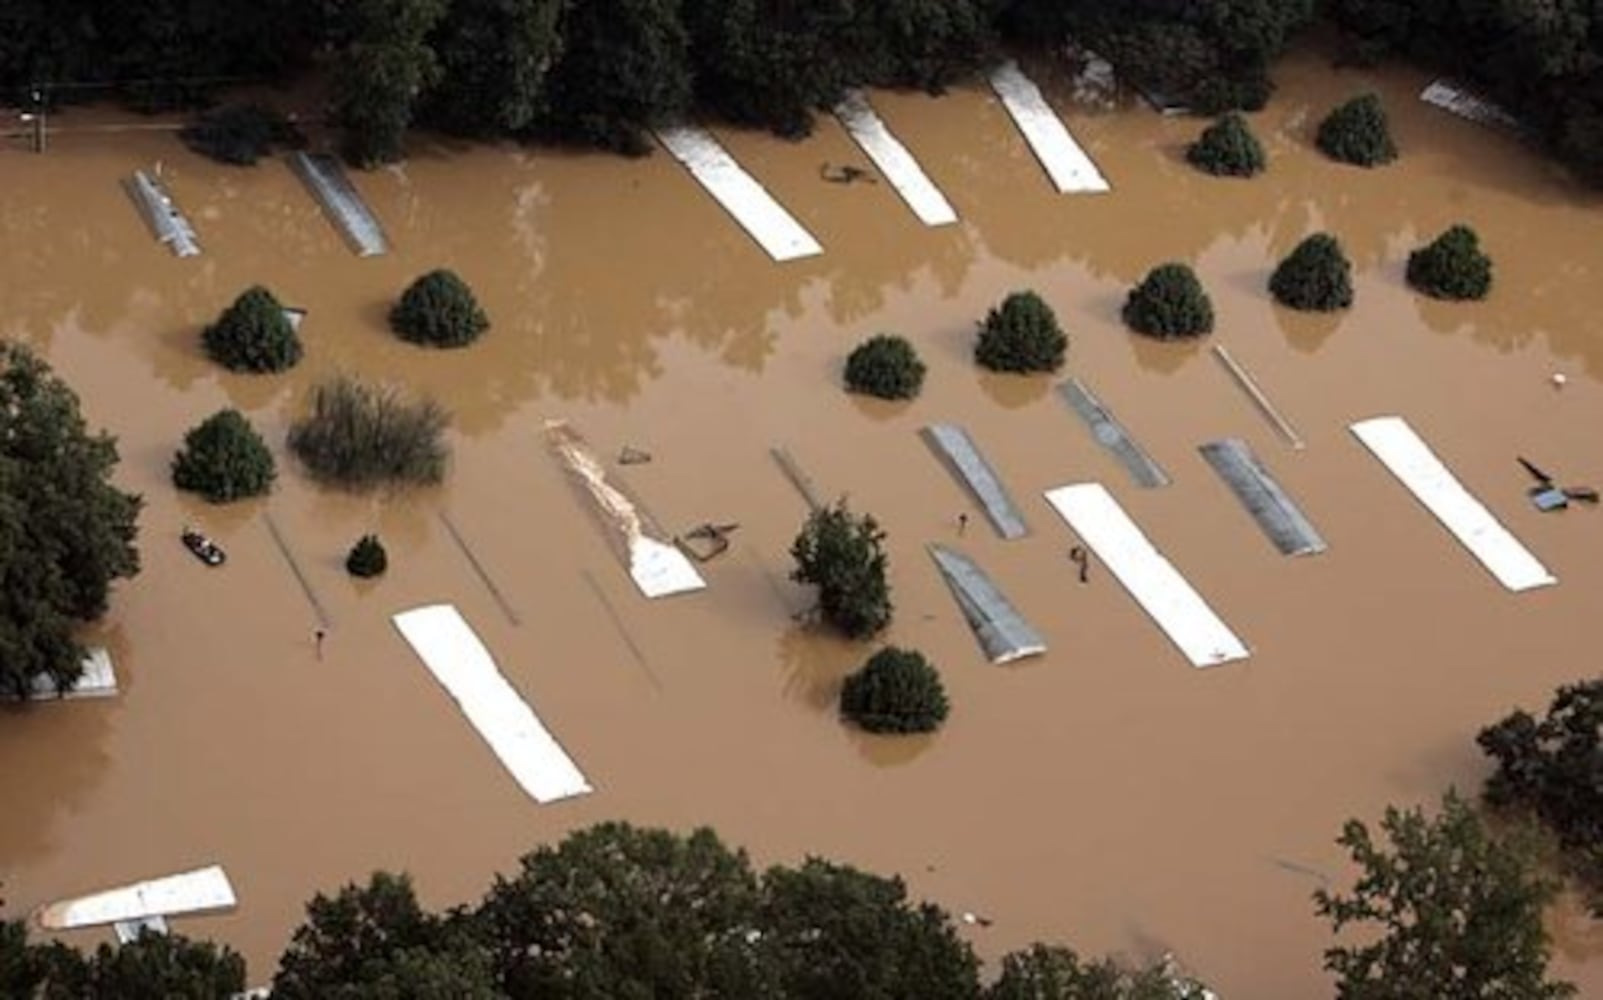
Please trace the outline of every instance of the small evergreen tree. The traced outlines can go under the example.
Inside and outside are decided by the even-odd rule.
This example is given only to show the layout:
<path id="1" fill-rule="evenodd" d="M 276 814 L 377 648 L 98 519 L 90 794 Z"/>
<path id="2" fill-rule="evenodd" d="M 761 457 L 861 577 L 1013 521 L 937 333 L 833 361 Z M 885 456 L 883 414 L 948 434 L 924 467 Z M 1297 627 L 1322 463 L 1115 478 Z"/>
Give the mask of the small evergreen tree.
<path id="1" fill-rule="evenodd" d="M 842 716 L 867 731 L 877 733 L 923 733 L 937 730 L 949 715 L 949 703 L 938 672 L 921 653 L 888 646 L 871 656 L 861 668 L 846 679 L 840 695 L 839 706 Z"/>
<path id="2" fill-rule="evenodd" d="M 897 335 L 878 334 L 861 343 L 848 357 L 845 369 L 845 384 L 850 391 L 891 400 L 913 399 L 919 394 L 927 369 L 909 340 Z"/>
<path id="3" fill-rule="evenodd" d="M 301 343 L 280 302 L 267 288 L 258 285 L 247 289 L 222 313 L 217 322 L 205 328 L 202 339 L 207 353 L 215 361 L 233 371 L 260 373 L 277 373 L 293 367 L 302 357 Z"/>
<path id="4" fill-rule="evenodd" d="M 819 608 L 824 620 L 850 638 L 859 639 L 875 635 L 890 623 L 893 610 L 886 574 L 887 558 L 882 547 L 885 535 L 872 515 L 853 516 L 843 500 L 832 507 L 813 510 L 790 550 L 797 565 L 792 574 L 793 581 L 818 586 Z"/>
<path id="5" fill-rule="evenodd" d="M 1202 171 L 1218 176 L 1251 177 L 1266 169 L 1266 157 L 1262 146 L 1250 129 L 1245 118 L 1238 112 L 1229 112 L 1202 132 L 1198 139 L 1188 147 L 1186 154 L 1188 162 Z"/>
<path id="6" fill-rule="evenodd" d="M 992 308 L 981 326 L 975 349 L 975 361 L 991 371 L 1025 373 L 1055 371 L 1062 366 L 1068 342 L 1050 306 L 1032 290 L 1009 294 L 999 306 Z"/>
<path id="7" fill-rule="evenodd" d="M 393 330 L 403 339 L 413 343 L 442 348 L 464 346 L 476 340 L 489 326 L 489 321 L 467 284 L 451 270 L 439 269 L 421 276 L 409 286 L 391 312 L 390 321 Z"/>
<path id="8" fill-rule="evenodd" d="M 1434 298 L 1449 300 L 1478 300 L 1487 297 L 1492 283 L 1492 261 L 1480 248 L 1477 234 L 1468 226 L 1460 224 L 1451 227 L 1429 244 L 1412 252 L 1407 263 L 1406 278 L 1411 287 Z"/>
<path id="9" fill-rule="evenodd" d="M 1317 146 L 1329 157 L 1337 161 L 1367 168 L 1392 162 L 1399 154 L 1390 134 L 1387 117 L 1377 95 L 1366 94 L 1354 98 L 1334 109 L 1320 124 L 1316 138 Z"/>
<path id="10" fill-rule="evenodd" d="M 1214 318 L 1211 302 L 1192 269 L 1185 264 L 1172 262 L 1160 265 L 1151 270 L 1142 282 L 1130 291 L 1122 312 L 1125 323 L 1135 331 L 1162 339 L 1191 338 L 1212 333 Z"/>
<path id="11" fill-rule="evenodd" d="M 262 438 L 239 411 L 229 408 L 214 414 L 186 434 L 182 448 L 175 456 L 171 469 L 174 485 L 179 489 L 198 493 L 210 502 L 219 503 L 266 494 L 271 490 L 276 474 L 274 458 Z"/>
<path id="12" fill-rule="evenodd" d="M 372 534 L 366 534 L 358 540 L 348 554 L 345 566 L 351 576 L 364 579 L 376 577 L 386 572 L 388 564 L 387 552 L 377 536 Z"/>
<path id="13" fill-rule="evenodd" d="M 1316 233 L 1301 241 L 1288 256 L 1281 261 L 1271 276 L 1269 288 L 1276 300 L 1287 307 L 1305 311 L 1332 311 L 1349 307 L 1353 300 L 1351 265 L 1337 240 L 1327 233 Z"/>

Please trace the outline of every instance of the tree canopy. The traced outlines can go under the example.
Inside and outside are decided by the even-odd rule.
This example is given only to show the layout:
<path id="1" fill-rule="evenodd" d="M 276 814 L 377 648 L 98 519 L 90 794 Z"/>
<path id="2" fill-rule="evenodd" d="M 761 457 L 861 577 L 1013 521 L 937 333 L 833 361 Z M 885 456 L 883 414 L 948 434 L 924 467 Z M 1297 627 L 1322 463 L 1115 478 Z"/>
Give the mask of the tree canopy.
<path id="1" fill-rule="evenodd" d="M 1438 815 L 1429 818 L 1420 810 L 1386 809 L 1378 839 L 1364 823 L 1350 819 L 1338 840 L 1361 871 L 1350 895 L 1320 890 L 1315 894 L 1316 907 L 1338 933 L 1352 925 L 1364 928 L 1363 943 L 1341 944 L 1325 951 L 1325 966 L 1336 975 L 1339 1000 L 1414 1000 L 1425 997 L 1456 998 L 1499 997 L 1544 1000 L 1573 996 L 1573 986 L 1545 978 L 1550 945 L 1540 917 L 1556 886 L 1535 872 L 1529 846 L 1495 836 L 1463 800 L 1449 792 Z"/>
<path id="2" fill-rule="evenodd" d="M 1054 372 L 1062 366 L 1069 342 L 1050 306 L 1034 291 L 1011 292 L 999 305 L 989 310 L 980 327 L 974 350 L 975 363 L 992 371 L 1022 373 Z"/>
<path id="3" fill-rule="evenodd" d="M 1125 323 L 1136 332 L 1161 339 L 1187 339 L 1203 336 L 1212 332 L 1214 324 L 1214 314 L 1211 302 L 1193 270 L 1186 264 L 1171 261 L 1153 268 L 1142 281 L 1129 291 L 1122 313 Z"/>
<path id="4" fill-rule="evenodd" d="M 1304 239 L 1278 264 L 1269 281 L 1269 288 L 1276 301 L 1290 308 L 1307 311 L 1333 311 L 1350 307 L 1354 296 L 1351 278 L 1351 265 L 1336 238 L 1328 233 L 1316 233 Z"/>
<path id="5" fill-rule="evenodd" d="M 335 118 L 343 127 L 342 149 L 347 160 L 359 167 L 373 167 L 398 161 L 404 157 L 404 138 L 421 94 L 439 81 L 441 73 L 436 53 L 428 43 L 428 35 L 445 13 L 447 0 L 354 0 L 344 8 L 351 36 L 336 64 L 332 83 Z"/>
<path id="6" fill-rule="evenodd" d="M 141 565 L 135 543 L 141 498 L 117 489 L 111 480 L 118 461 L 116 442 L 103 432 L 91 433 L 80 412 L 78 397 L 48 366 L 22 345 L 0 341 L 0 554 L 0 693 L 26 698 L 35 677 L 48 676 L 61 689 L 79 678 L 84 651 L 74 638 L 79 627 L 106 612 L 112 581 L 134 576 Z"/>
<path id="7" fill-rule="evenodd" d="M 949 702 L 939 673 L 920 652 L 887 646 L 869 658 L 860 669 L 846 678 L 840 696 L 841 715 L 870 733 L 921 733 L 934 731 L 943 724 L 949 713 Z"/>
<path id="8" fill-rule="evenodd" d="M 224 408 L 187 432 L 182 446 L 173 459 L 171 466 L 172 482 L 178 489 L 197 493 L 212 503 L 224 503 L 269 493 L 276 479 L 276 464 L 265 442 L 243 414 L 233 408 Z"/>
<path id="9" fill-rule="evenodd" d="M 202 340 L 208 356 L 230 370 L 255 373 L 277 373 L 293 367 L 301 358 L 303 349 L 295 330 L 278 299 L 266 287 L 254 286 L 242 293 L 221 315 L 218 320 L 203 331 Z"/>
<path id="10" fill-rule="evenodd" d="M 1186 149 L 1187 161 L 1202 171 L 1217 176 L 1250 177 L 1262 172 L 1266 166 L 1266 158 L 1262 145 L 1250 129 L 1245 118 L 1239 112 L 1228 112 L 1200 134 L 1199 138 Z"/>
<path id="11" fill-rule="evenodd" d="M 1539 720 L 1520 709 L 1478 733 L 1477 744 L 1497 764 L 1483 791 L 1486 802 L 1495 809 L 1535 817 L 1558 838 L 1569 868 L 1578 875 L 1595 900 L 1603 897 L 1603 681 L 1591 680 L 1557 689 L 1546 715 Z"/>
<path id="12" fill-rule="evenodd" d="M 1435 298 L 1447 300 L 1476 300 L 1485 298 L 1492 286 L 1492 261 L 1480 248 L 1478 235 L 1469 226 L 1458 224 L 1449 228 L 1430 243 L 1411 252 L 1406 267 L 1406 280 L 1411 287 Z"/>
<path id="13" fill-rule="evenodd" d="M 869 638 L 889 625 L 893 611 L 887 575 L 888 560 L 882 546 L 885 535 L 872 515 L 854 515 L 842 499 L 833 506 L 813 510 L 790 549 L 796 564 L 791 579 L 818 587 L 819 610 L 824 620 L 850 639 Z"/>
<path id="14" fill-rule="evenodd" d="M 850 391 L 892 400 L 913 399 L 920 393 L 927 368 L 907 338 L 892 334 L 876 334 L 857 346 L 848 356 L 843 380 Z"/>

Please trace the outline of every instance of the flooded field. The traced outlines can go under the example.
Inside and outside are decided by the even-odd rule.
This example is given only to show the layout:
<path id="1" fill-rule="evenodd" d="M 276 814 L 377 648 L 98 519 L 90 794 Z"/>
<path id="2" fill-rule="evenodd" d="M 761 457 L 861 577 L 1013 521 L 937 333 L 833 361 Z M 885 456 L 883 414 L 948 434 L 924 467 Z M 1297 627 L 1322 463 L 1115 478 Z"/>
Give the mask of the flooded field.
<path id="1" fill-rule="evenodd" d="M 1344 820 L 1480 784 L 1477 728 L 1594 671 L 1603 511 L 1539 514 L 1525 501 L 1521 454 L 1570 482 L 1603 485 L 1603 341 L 1592 327 L 1603 304 L 1603 205 L 1512 139 L 1416 102 L 1422 76 L 1332 71 L 1321 56 L 1287 59 L 1274 103 L 1252 121 L 1271 153 L 1270 173 L 1249 183 L 1195 174 L 1181 155 L 1201 124 L 1147 112 L 1067 109 L 1068 124 L 1115 188 L 1108 196 L 1057 196 L 988 89 L 962 87 L 943 97 L 874 94 L 875 106 L 957 208 L 960 225 L 927 230 L 886 185 L 822 183 L 819 164 L 865 161 L 832 119 L 802 145 L 717 128 L 725 147 L 825 245 L 823 256 L 776 266 L 666 154 L 644 160 L 419 143 L 406 167 L 354 178 L 391 237 L 391 255 L 358 260 L 281 162 L 246 171 L 209 165 L 165 134 L 61 134 L 47 155 L 0 152 L 1 333 L 33 343 L 82 395 L 88 418 L 121 438 L 121 484 L 144 494 L 143 574 L 117 591 L 104 630 L 126 690 L 116 701 L 30 707 L 0 714 L 0 878 L 12 913 L 76 892 L 220 862 L 242 899 L 235 913 L 176 925 L 238 946 L 264 982 L 310 894 L 382 867 L 410 870 L 430 904 L 468 900 L 530 847 L 607 817 L 682 828 L 707 823 L 766 863 L 817 853 L 905 876 L 916 894 L 995 919 L 971 938 L 988 959 L 1038 938 L 1147 957 L 1168 949 L 1230 999 L 1325 994 L 1312 890 L 1351 879 L 1334 838 Z M 807 509 L 768 453 L 784 444 L 824 490 L 878 516 L 889 531 L 897 621 L 886 639 L 932 655 L 954 701 L 951 722 L 931 740 L 870 739 L 840 726 L 832 708 L 839 679 L 870 653 L 797 624 L 810 595 L 788 581 L 788 547 Z M 435 395 L 453 412 L 454 466 L 444 487 L 399 498 L 344 496 L 312 487 L 282 449 L 283 433 L 315 381 L 339 370 L 390 378 Z M 401 639 L 388 615 L 432 601 L 455 603 L 597 790 L 584 798 L 538 807 L 518 789 Z M 1099 564 L 1084 587 L 1066 553 L 1074 541 L 1041 492 L 1088 479 L 1102 481 L 1253 651 L 1246 662 L 1194 670 Z M 550 418 L 567 419 L 605 456 L 631 445 L 655 456 L 619 474 L 667 530 L 739 521 L 733 551 L 703 568 L 707 591 L 647 603 L 540 435 Z M 1038 288 L 1071 333 L 1070 363 L 1175 478 L 1169 488 L 1137 491 L 1043 380 L 981 375 L 970 359 L 974 322 L 1010 289 Z M 1561 581 L 1529 594 L 1506 593 L 1349 434 L 1349 421 L 1400 413 Z M 1162 260 L 1192 261 L 1214 298 L 1220 342 L 1253 371 L 1308 442 L 1292 452 L 1203 348 L 1136 341 L 1117 319 L 1126 287 Z M 166 467 L 184 430 L 224 404 L 244 408 L 281 454 L 280 486 L 268 501 L 215 509 L 173 493 Z M 246 286 L 260 281 L 305 310 L 306 360 L 287 377 L 233 377 L 203 358 L 198 330 Z M 1325 555 L 1280 558 L 1195 450 L 1225 435 L 1246 437 L 1331 544 Z M 987 665 L 923 546 L 944 541 L 977 559 L 1047 640 L 1049 655 L 1001 669 Z M 452 266 L 477 290 L 495 326 L 470 350 L 433 353 L 388 334 L 386 308 L 415 275 Z M 1356 267 L 1357 306 L 1333 318 L 1276 309 L 1263 289 L 1273 262 L 1320 227 L 1340 236 Z M 1498 267 L 1492 299 L 1467 306 L 1423 301 L 1402 284 L 1406 251 L 1457 220 L 1476 226 Z M 935 421 L 962 423 L 1002 476 L 1033 532 L 1003 543 L 916 434 Z M 1310 140 L 1324 110 L 1364 88 L 1385 96 L 1403 159 L 1373 173 L 1325 162 Z M 907 407 L 863 402 L 838 389 L 844 354 L 875 331 L 903 332 L 930 365 L 923 397 Z M 202 256 L 178 261 L 151 239 L 117 180 L 155 162 L 199 234 Z M 1603 993 L 1603 942 L 1587 920 L 1564 912 L 1557 972 Z M 376 529 L 390 547 L 391 572 L 376 585 L 352 584 L 340 564 L 351 541 Z M 333 622 L 320 660 L 311 639 L 318 620 L 264 523 L 270 513 Z M 230 552 L 226 570 L 206 570 L 176 542 L 183 523 L 200 525 Z M 513 611 L 497 604 L 440 516 L 456 526 Z"/>

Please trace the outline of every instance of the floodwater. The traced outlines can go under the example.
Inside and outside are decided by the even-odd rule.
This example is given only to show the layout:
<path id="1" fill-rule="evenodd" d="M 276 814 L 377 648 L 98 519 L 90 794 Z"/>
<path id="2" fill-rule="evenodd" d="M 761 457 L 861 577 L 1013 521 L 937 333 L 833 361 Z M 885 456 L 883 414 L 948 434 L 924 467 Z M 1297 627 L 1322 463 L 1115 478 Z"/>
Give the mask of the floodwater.
<path id="1" fill-rule="evenodd" d="M 874 96 L 878 109 L 959 210 L 962 225 L 925 230 L 886 185 L 827 185 L 818 164 L 865 161 L 831 120 L 802 145 L 719 129 L 728 147 L 826 246 L 821 258 L 775 266 L 671 160 L 419 144 L 406 167 L 355 178 L 394 242 L 389 257 L 353 256 L 283 164 L 227 170 L 188 154 L 169 134 L 60 134 L 46 156 L 0 151 L 2 333 L 32 342 L 81 393 L 89 419 L 120 436 L 123 485 L 145 494 L 142 576 L 118 590 L 104 628 L 126 690 L 115 702 L 34 706 L 0 716 L 0 879 L 13 914 L 65 895 L 214 862 L 226 865 L 242 900 L 234 914 L 180 921 L 181 930 L 233 942 L 264 981 L 309 895 L 380 867 L 408 869 L 433 905 L 472 899 L 523 851 L 603 818 L 717 830 L 767 864 L 817 853 L 905 876 L 916 894 L 996 921 L 971 938 L 988 959 L 1038 938 L 1147 958 L 1168 949 L 1230 998 L 1317 996 L 1328 991 L 1311 891 L 1352 877 L 1334 839 L 1343 821 L 1480 783 L 1476 729 L 1593 671 L 1603 511 L 1534 512 L 1517 454 L 1576 484 L 1603 484 L 1594 430 L 1603 424 L 1599 203 L 1512 139 L 1418 104 L 1419 75 L 1332 70 L 1320 55 L 1286 61 L 1275 102 L 1253 120 L 1273 159 L 1269 175 L 1247 183 L 1194 174 L 1180 155 L 1201 124 L 1143 110 L 1070 110 L 1069 123 L 1116 189 L 1110 196 L 1057 196 L 988 91 Z M 870 653 L 796 623 L 809 595 L 786 580 L 789 544 L 807 508 L 768 453 L 784 444 L 822 489 L 878 516 L 889 531 L 897 621 L 887 640 L 927 651 L 946 677 L 955 712 L 936 738 L 897 743 L 843 729 L 830 707 L 840 678 Z M 350 497 L 312 487 L 280 445 L 311 384 L 336 370 L 394 379 L 436 396 L 456 414 L 448 483 L 400 498 Z M 457 604 L 598 791 L 542 808 L 520 792 L 387 621 L 392 612 L 439 600 Z M 1066 555 L 1073 539 L 1040 497 L 1045 488 L 1100 479 L 1254 651 L 1249 662 L 1193 670 L 1100 565 L 1083 587 Z M 638 596 L 594 517 L 540 440 L 544 420 L 566 418 L 605 456 L 631 445 L 655 456 L 618 474 L 668 530 L 739 521 L 732 552 L 703 568 L 708 591 L 651 603 Z M 970 362 L 973 325 L 991 303 L 1023 286 L 1043 292 L 1071 334 L 1070 364 L 1175 478 L 1168 489 L 1137 491 L 1042 380 L 981 375 Z M 1347 434 L 1348 421 L 1398 412 L 1561 580 L 1555 589 L 1508 594 Z M 1204 348 L 1135 341 L 1117 322 L 1124 290 L 1153 263 L 1191 260 L 1215 298 L 1218 333 L 1308 440 L 1305 452 L 1288 449 Z M 185 428 L 225 404 L 244 408 L 282 454 L 281 483 L 270 500 L 216 510 L 173 493 L 166 466 Z M 305 362 L 285 378 L 221 374 L 198 351 L 198 328 L 254 281 L 307 310 Z M 935 540 L 972 555 L 1047 639 L 1050 655 L 1003 669 L 987 665 L 923 548 Z M 1245 436 L 1331 544 L 1324 556 L 1282 559 L 1194 450 L 1221 436 Z M 400 343 L 383 326 L 386 307 L 412 277 L 437 265 L 455 268 L 477 289 L 495 325 L 477 346 L 443 354 Z M 1272 306 L 1263 288 L 1272 263 L 1316 227 L 1338 233 L 1357 265 L 1357 306 L 1337 318 L 1295 316 Z M 1459 219 L 1477 226 L 1498 265 L 1494 297 L 1479 305 L 1428 303 L 1401 283 L 1406 250 Z M 1019 501 L 1033 534 L 1002 543 L 915 433 L 936 420 L 963 424 Z M 1366 88 L 1386 96 L 1404 158 L 1373 173 L 1326 163 L 1310 145 L 1323 110 Z M 930 364 L 924 397 L 905 407 L 858 401 L 837 388 L 849 347 L 881 329 L 909 335 Z M 205 252 L 179 261 L 152 241 L 116 181 L 158 159 Z M 1556 916 L 1562 973 L 1603 992 L 1600 934 L 1571 908 Z M 375 529 L 391 547 L 391 572 L 375 585 L 352 584 L 340 567 L 349 543 Z M 332 621 L 321 660 L 310 637 L 319 620 L 264 524 L 270 513 Z M 225 570 L 206 570 L 176 542 L 185 521 L 210 531 L 231 555 Z M 444 525 L 446 514 L 507 601 L 504 612 Z"/>

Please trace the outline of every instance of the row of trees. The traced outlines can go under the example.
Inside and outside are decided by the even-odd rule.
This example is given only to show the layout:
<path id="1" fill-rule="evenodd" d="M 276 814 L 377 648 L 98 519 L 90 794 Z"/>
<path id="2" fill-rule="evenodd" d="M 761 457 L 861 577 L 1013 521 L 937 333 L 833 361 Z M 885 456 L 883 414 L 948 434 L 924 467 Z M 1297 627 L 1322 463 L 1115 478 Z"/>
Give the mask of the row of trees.
<path id="1" fill-rule="evenodd" d="M 1330 0 L 1326 11 L 1355 38 L 1360 55 L 1369 58 L 1400 54 L 1466 81 L 1502 106 L 1591 183 L 1603 183 L 1603 7 L 1571 0 L 1542 3 L 1468 3 L 1457 0 Z"/>
<path id="2" fill-rule="evenodd" d="M 1202 987 L 1157 965 L 1132 967 L 1108 960 L 1086 961 L 1062 946 L 1040 945 L 1006 956 L 998 980 L 982 986 L 979 961 L 947 912 L 931 903 L 909 900 L 904 883 L 817 858 L 758 872 L 743 851 L 730 849 L 709 829 L 685 835 L 606 822 L 525 855 L 515 875 L 497 878 L 480 904 L 436 914 L 421 907 L 406 876 L 383 873 L 311 901 L 270 986 L 273 1000 L 333 1000 L 344 997 L 436 997 L 454 1000 L 715 997 L 790 1000 L 871 1000 L 904 996 L 927 1000 L 1201 1000 Z M 29 945 L 21 923 L 0 923 L 0 996 L 49 1000 L 219 1000 L 245 987 L 245 963 L 227 947 L 149 935 L 119 949 L 106 946 L 87 958 L 59 945 Z"/>
<path id="3" fill-rule="evenodd" d="M 734 121 L 797 136 L 809 130 L 814 109 L 831 106 L 852 85 L 939 89 L 988 62 L 1002 38 L 1055 51 L 1070 36 L 1107 54 L 1137 84 L 1182 97 L 1205 109 L 1261 105 L 1269 90 L 1267 67 L 1292 33 L 1312 16 L 1312 0 L 1217 0 L 1208 4 L 1178 4 L 1165 0 L 826 0 L 805 4 L 760 0 L 365 0 L 317 4 L 280 0 L 222 0 L 200 5 L 161 0 L 138 5 L 17 0 L 0 19 L 0 89 L 23 104 L 38 86 L 51 102 L 101 91 L 81 83 L 112 84 L 152 108 L 194 101 L 221 81 L 289 77 L 324 52 L 333 75 L 335 115 L 345 127 L 346 153 L 355 163 L 376 164 L 399 159 L 405 134 L 414 122 L 469 137 L 545 137 L 633 152 L 644 149 L 643 128 L 697 108 Z M 201 145 L 231 152 L 259 147 L 260 120 L 217 122 Z"/>

